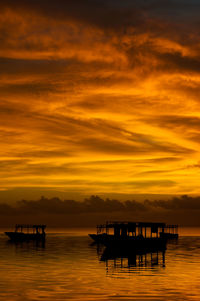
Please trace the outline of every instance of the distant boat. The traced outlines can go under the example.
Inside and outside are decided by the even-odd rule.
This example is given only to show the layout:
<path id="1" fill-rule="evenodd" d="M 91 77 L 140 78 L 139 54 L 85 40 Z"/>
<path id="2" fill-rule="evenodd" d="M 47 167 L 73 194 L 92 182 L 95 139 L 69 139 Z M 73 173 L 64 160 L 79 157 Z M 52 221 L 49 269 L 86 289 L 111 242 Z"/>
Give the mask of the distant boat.
<path id="1" fill-rule="evenodd" d="M 165 238 L 168 240 L 178 239 L 179 236 L 178 233 L 160 233 L 160 237 Z"/>
<path id="2" fill-rule="evenodd" d="M 141 249 L 154 247 L 163 248 L 165 247 L 168 239 L 178 237 L 178 234 L 174 232 L 177 231 L 178 227 L 177 225 L 171 225 L 169 226 L 164 223 L 136 222 L 127 222 L 116 221 L 112 222 L 107 222 L 103 225 L 97 225 L 97 234 L 88 234 L 96 243 L 100 243 L 106 246 L 106 247 L 127 248 L 131 247 L 135 249 Z M 169 229 L 173 230 L 172 234 Z"/>
<path id="3" fill-rule="evenodd" d="M 38 225 L 20 224 L 16 224 L 15 229 L 15 231 L 11 232 L 5 232 L 6 235 L 13 241 L 20 241 L 37 240 L 45 240 L 46 235 L 45 232 L 46 225 Z M 25 232 L 24 230 L 25 228 Z"/>

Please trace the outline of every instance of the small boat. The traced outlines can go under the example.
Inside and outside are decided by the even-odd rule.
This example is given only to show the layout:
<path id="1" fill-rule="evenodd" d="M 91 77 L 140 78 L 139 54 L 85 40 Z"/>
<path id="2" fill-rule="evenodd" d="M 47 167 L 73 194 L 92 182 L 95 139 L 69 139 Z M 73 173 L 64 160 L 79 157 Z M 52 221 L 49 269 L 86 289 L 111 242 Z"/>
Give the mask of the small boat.
<path id="1" fill-rule="evenodd" d="M 179 236 L 178 233 L 178 225 L 166 225 L 164 230 L 166 231 L 160 233 L 160 236 L 166 238 L 168 240 L 177 240 Z"/>
<path id="2" fill-rule="evenodd" d="M 168 240 L 174 240 L 178 239 L 179 236 L 178 233 L 160 233 L 160 236 L 167 239 Z"/>
<path id="3" fill-rule="evenodd" d="M 160 248 L 165 248 L 168 239 L 171 233 L 166 233 L 166 229 L 169 229 L 169 228 L 165 223 L 133 222 L 127 222 L 115 221 L 113 222 L 107 222 L 103 225 L 97 225 L 97 234 L 89 234 L 90 237 L 97 243 L 103 244 L 107 247 L 116 248 L 130 248 L 140 250 L 153 247 Z M 170 225 L 170 229 L 178 229 L 176 225 L 173 226 Z"/>
<path id="4" fill-rule="evenodd" d="M 13 241 L 21 241 L 38 240 L 45 240 L 46 235 L 45 232 L 46 225 L 38 225 L 20 224 L 16 224 L 15 229 L 15 231 L 11 232 L 5 232 L 6 235 Z M 25 228 L 25 233 L 24 231 Z"/>

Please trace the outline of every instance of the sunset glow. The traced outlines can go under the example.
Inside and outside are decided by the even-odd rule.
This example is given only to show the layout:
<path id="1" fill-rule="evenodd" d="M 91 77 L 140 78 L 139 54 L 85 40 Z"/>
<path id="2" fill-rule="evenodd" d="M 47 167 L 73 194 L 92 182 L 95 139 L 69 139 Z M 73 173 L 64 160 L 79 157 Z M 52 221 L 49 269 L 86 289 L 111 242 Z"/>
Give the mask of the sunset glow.
<path id="1" fill-rule="evenodd" d="M 0 163 L 1 190 L 32 188 L 51 190 L 53 196 L 55 191 L 76 192 L 82 194 L 98 194 L 111 193 L 134 194 L 142 193 L 155 194 L 199 194 L 200 118 L 199 102 L 200 70 L 200 38 L 198 28 L 199 16 L 196 9 L 197 1 L 181 1 L 185 3 L 180 8 L 180 1 L 128 1 L 79 1 L 21 1 L 1 1 L 0 30 L 1 43 L 0 52 L 0 86 L 1 96 L 0 107 L 1 119 L 0 132 L 1 136 Z"/>

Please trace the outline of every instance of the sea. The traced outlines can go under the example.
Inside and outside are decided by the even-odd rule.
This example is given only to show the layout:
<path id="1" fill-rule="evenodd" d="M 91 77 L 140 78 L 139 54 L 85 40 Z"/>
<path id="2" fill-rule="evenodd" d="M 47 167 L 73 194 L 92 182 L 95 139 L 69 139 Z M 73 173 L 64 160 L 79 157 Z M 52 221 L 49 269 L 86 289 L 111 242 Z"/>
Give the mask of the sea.
<path id="1" fill-rule="evenodd" d="M 142 254 L 114 254 L 106 253 L 105 247 L 94 245 L 87 233 L 94 233 L 95 229 L 47 229 L 47 237 L 45 243 L 39 242 L 33 242 L 13 243 L 8 240 L 2 228 L 0 235 L 0 300 L 12 301 L 41 300 L 66 300 L 87 301 L 96 300 L 100 301 L 145 300 L 200 300 L 200 228 L 181 228 L 179 240 L 168 242 L 166 250 Z"/>

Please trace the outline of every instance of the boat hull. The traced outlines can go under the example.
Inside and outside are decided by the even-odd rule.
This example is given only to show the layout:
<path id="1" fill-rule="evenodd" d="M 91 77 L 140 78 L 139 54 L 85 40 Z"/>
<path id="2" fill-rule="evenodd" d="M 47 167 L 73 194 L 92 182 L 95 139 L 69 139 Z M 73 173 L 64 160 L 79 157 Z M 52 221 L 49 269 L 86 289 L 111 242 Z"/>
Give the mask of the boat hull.
<path id="1" fill-rule="evenodd" d="M 167 240 L 166 238 L 158 237 L 152 237 L 147 238 L 136 236 L 137 237 L 131 236 L 126 236 L 126 237 L 110 235 L 106 234 L 89 234 L 90 237 L 97 243 L 103 244 L 107 247 L 118 248 L 122 249 L 130 248 L 130 247 L 138 250 L 141 249 L 151 249 L 152 247 L 157 248 L 165 248 L 166 246 Z"/>
<path id="2" fill-rule="evenodd" d="M 11 239 L 9 240 L 16 241 L 21 241 L 38 240 L 45 240 L 45 233 L 41 234 L 43 233 L 31 233 L 15 232 L 5 232 L 5 234 Z"/>
<path id="3" fill-rule="evenodd" d="M 168 240 L 173 240 L 174 238 L 174 240 L 178 239 L 179 235 L 174 233 L 162 233 L 161 231 L 160 236 L 162 238 L 164 238 Z"/>

